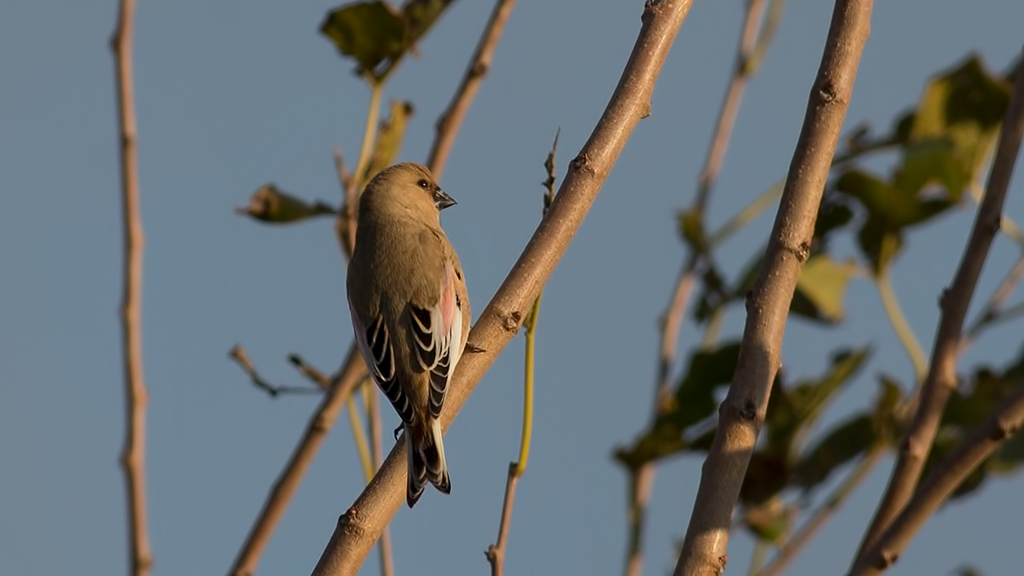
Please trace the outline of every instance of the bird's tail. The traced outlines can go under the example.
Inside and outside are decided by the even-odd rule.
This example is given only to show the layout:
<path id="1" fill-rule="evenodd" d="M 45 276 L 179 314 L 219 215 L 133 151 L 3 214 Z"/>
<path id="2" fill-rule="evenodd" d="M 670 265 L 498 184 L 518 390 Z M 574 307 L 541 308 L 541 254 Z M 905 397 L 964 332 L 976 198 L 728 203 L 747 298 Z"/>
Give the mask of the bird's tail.
<path id="1" fill-rule="evenodd" d="M 436 418 L 430 418 L 430 426 L 421 434 L 412 434 L 410 429 L 406 431 L 408 469 L 407 498 L 408 507 L 412 508 L 421 496 L 427 481 L 434 485 L 438 490 L 446 494 L 450 493 L 451 485 L 446 463 L 440 423 Z"/>

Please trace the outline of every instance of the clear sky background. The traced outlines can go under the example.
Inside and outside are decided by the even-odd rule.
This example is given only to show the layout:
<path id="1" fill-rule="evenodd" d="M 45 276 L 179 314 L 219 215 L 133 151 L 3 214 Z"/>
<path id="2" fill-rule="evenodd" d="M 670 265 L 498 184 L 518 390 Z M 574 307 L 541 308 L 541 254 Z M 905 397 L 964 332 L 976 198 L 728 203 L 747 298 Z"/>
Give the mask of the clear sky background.
<path id="1" fill-rule="evenodd" d="M 271 399 L 254 389 L 226 352 L 241 342 L 267 378 L 283 383 L 304 384 L 284 358 L 295 351 L 326 372 L 335 370 L 351 340 L 342 261 L 329 219 L 272 229 L 231 212 L 268 180 L 305 198 L 337 202 L 339 195 L 330 149 L 337 144 L 355 162 L 369 92 L 316 28 L 333 2 L 202 1 L 138 2 L 135 55 L 142 206 L 146 238 L 143 327 L 145 373 L 150 394 L 147 460 L 151 536 L 157 575 L 225 574 L 318 399 L 309 395 Z M 121 282 L 121 241 L 113 66 L 107 42 L 115 21 L 116 2 L 5 1 L 0 21 L 0 575 L 124 574 L 126 551 L 123 477 L 117 463 L 123 435 L 123 391 L 117 312 Z M 691 199 L 733 59 L 744 3 L 697 1 L 675 44 L 653 98 L 653 116 L 641 122 L 545 293 L 538 343 L 536 418 L 530 468 L 519 486 L 506 565 L 511 574 L 620 574 L 625 552 L 625 475 L 609 454 L 637 436 L 649 417 L 659 319 L 684 256 L 673 215 Z M 513 14 L 491 70 L 456 142 L 442 184 L 460 203 L 445 213 L 444 224 L 463 261 L 477 315 L 497 288 L 539 221 L 544 157 L 560 126 L 559 174 L 585 141 L 611 95 L 639 29 L 643 2 L 522 2 Z M 391 524 L 397 574 L 483 574 L 488 570 L 483 552 L 496 535 L 507 467 L 518 451 L 521 413 L 522 338 L 497 359 L 445 438 L 454 489 L 448 498 L 429 489 L 415 510 L 402 509 Z M 915 103 L 927 77 L 977 50 L 992 70 L 1005 70 L 1024 42 L 1024 3 L 1010 0 L 877 2 L 846 125 L 866 121 L 883 131 L 900 111 Z M 786 174 L 831 16 L 831 2 L 790 0 L 765 65 L 749 87 L 711 208 L 711 223 L 719 224 Z M 990 481 L 979 494 L 945 507 L 921 532 L 891 573 L 942 575 L 967 562 L 989 575 L 1020 574 L 1024 478 Z M 344 416 L 323 447 L 264 555 L 260 574 L 308 574 L 342 513 L 364 483 Z M 792 321 L 782 357 L 791 377 L 820 374 L 833 347 L 873 342 L 872 363 L 829 409 L 826 424 L 869 402 L 881 370 L 910 382 L 911 368 L 868 281 L 854 281 L 846 300 L 848 320 L 840 331 Z M 385 98 L 411 99 L 417 108 L 400 158 L 425 161 L 435 124 L 461 76 L 493 3 L 464 1 L 455 3 L 387 87 Z M 952 276 L 974 211 L 970 204 L 913 233 L 893 278 L 910 323 L 929 350 L 938 317 L 937 295 Z M 674 565 L 674 543 L 685 531 L 699 476 L 699 459 L 687 456 L 659 467 L 649 524 L 645 575 L 663 575 Z M 887 459 L 791 569 L 791 575 L 842 574 L 889 476 Z M 1022 345 L 1020 324 L 990 330 L 961 363 L 1004 365 Z M 771 227 L 769 213 L 719 251 L 719 261 L 734 276 Z M 986 299 L 1017 253 L 1009 241 L 999 239 L 977 296 Z M 752 542 L 739 532 L 730 545 L 728 574 L 745 574 Z M 1018 172 L 1006 213 L 1024 223 L 1024 180 Z M 679 341 L 681 358 L 699 341 L 700 333 L 688 322 Z M 726 336 L 738 336 L 744 318 L 738 308 L 726 319 Z M 374 553 L 362 572 L 379 574 Z M 386 409 L 385 430 L 398 419 Z"/>

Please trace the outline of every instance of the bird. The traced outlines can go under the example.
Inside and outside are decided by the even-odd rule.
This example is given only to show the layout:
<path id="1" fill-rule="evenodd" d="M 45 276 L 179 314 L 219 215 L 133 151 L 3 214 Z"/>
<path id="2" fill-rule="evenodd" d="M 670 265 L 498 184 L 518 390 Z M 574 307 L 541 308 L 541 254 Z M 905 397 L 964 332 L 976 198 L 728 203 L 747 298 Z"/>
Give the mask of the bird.
<path id="1" fill-rule="evenodd" d="M 347 268 L 347 295 L 356 342 L 371 375 L 401 418 L 408 455 L 407 504 L 411 509 L 421 496 L 427 481 L 447 495 L 451 489 L 439 418 L 455 369 L 466 346 L 470 325 L 470 303 L 460 260 L 440 225 L 440 211 L 457 203 L 442 189 L 426 167 L 413 163 L 399 163 L 379 172 L 365 187 L 359 199 L 354 249 Z"/>

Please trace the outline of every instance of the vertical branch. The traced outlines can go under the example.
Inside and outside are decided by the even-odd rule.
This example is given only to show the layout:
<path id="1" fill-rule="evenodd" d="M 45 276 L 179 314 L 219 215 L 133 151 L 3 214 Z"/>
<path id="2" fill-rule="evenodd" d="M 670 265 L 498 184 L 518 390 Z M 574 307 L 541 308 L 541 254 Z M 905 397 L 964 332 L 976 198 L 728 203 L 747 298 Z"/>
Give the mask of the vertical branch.
<path id="1" fill-rule="evenodd" d="M 758 279 L 746 302 L 747 315 L 742 344 L 733 381 L 726 398 L 720 407 L 718 429 L 702 470 L 700 485 L 675 572 L 676 576 L 719 575 L 724 570 L 733 510 L 760 430 L 763 425 L 771 386 L 779 367 L 786 320 L 798 277 L 809 252 L 817 212 L 851 94 L 861 54 L 870 30 L 871 0 L 837 0 L 819 70 L 811 90 L 802 130 L 793 156 L 783 194 Z"/>
<path id="2" fill-rule="evenodd" d="M 625 68 L 606 108 L 587 142 L 572 161 L 547 217 L 543 219 L 519 258 L 471 331 L 468 341 L 483 352 L 465 355 L 458 365 L 440 418 L 443 429 L 447 429 L 483 375 L 517 331 L 524 315 L 521 311 L 531 306 L 579 228 L 607 176 L 639 121 L 650 113 L 650 97 L 670 48 L 692 4 L 692 0 L 662 0 L 646 3 L 642 17 L 642 27 Z M 319 575 L 356 575 L 374 542 L 403 502 L 406 473 L 404 444 L 397 444 L 371 483 L 341 517 L 312 574 Z"/>
<path id="3" fill-rule="evenodd" d="M 370 431 L 371 452 L 374 472 L 379 469 L 383 461 L 383 440 L 379 396 L 379 391 L 375 385 L 371 383 L 366 388 L 367 409 Z M 393 576 L 394 572 L 391 541 L 389 529 L 386 527 L 381 537 L 378 547 L 380 558 L 382 576 Z"/>
<path id="4" fill-rule="evenodd" d="M 535 363 L 535 337 L 543 291 L 537 297 L 524 323 L 526 330 L 526 338 L 524 368 L 524 396 L 523 419 L 519 456 L 517 461 L 510 463 L 504 496 L 498 535 L 495 543 L 488 547 L 485 554 L 491 566 L 491 576 L 502 576 L 508 536 L 515 495 L 518 479 L 524 475 L 527 467 L 532 436 L 532 429 Z M 556 134 L 554 142 L 544 164 L 548 175 L 544 183 L 547 191 L 544 197 L 543 212 L 545 216 L 555 197 L 555 155 L 560 129 Z"/>
<path id="5" fill-rule="evenodd" d="M 484 78 L 489 70 L 494 51 L 502 35 L 506 23 L 516 3 L 516 0 L 497 0 L 489 20 L 479 41 L 473 56 L 460 84 L 455 93 L 451 102 L 439 119 L 436 126 L 436 136 L 426 164 L 439 182 L 451 148 L 465 116 L 469 109 Z"/>
<path id="6" fill-rule="evenodd" d="M 1003 206 L 1024 132 L 1024 74 L 1018 71 L 1002 128 L 984 199 L 979 209 L 966 247 L 951 286 L 943 291 L 940 301 L 941 315 L 927 376 L 921 389 L 920 400 L 907 434 L 900 447 L 897 461 L 885 493 L 860 546 L 858 557 L 862 557 L 911 498 L 934 440 L 945 405 L 956 384 L 956 362 L 961 343 L 961 335 L 966 314 L 994 237 L 999 230 Z"/>
<path id="7" fill-rule="evenodd" d="M 746 85 L 756 69 L 748 65 L 758 40 L 758 30 L 767 0 L 749 0 L 735 60 L 733 74 L 723 100 L 704 166 L 699 176 L 697 189 L 690 211 L 704 213 L 714 183 L 720 171 Z M 660 344 L 654 395 L 653 418 L 666 409 L 670 400 L 671 388 L 671 372 L 675 359 L 681 322 L 691 292 L 696 270 L 703 257 L 696 250 L 692 250 L 678 277 L 669 305 L 661 320 Z M 625 572 L 625 576 L 641 576 L 643 562 L 643 528 L 655 474 L 654 463 L 647 463 L 629 473 L 628 545 Z M 782 0 L 772 0 L 778 4 Z"/>
<path id="8" fill-rule="evenodd" d="M 139 202 L 139 188 L 137 167 L 136 122 L 133 88 L 132 63 L 132 51 L 134 0 L 122 0 L 117 26 L 110 43 L 115 59 L 118 110 L 119 114 L 122 198 L 124 237 L 123 299 L 120 310 L 122 326 L 122 349 L 124 369 L 126 420 L 125 441 L 121 457 L 126 484 L 131 575 L 142 576 L 148 575 L 153 564 L 148 531 L 145 482 L 146 408 L 148 396 L 143 377 L 141 336 L 142 262 L 144 239 Z"/>

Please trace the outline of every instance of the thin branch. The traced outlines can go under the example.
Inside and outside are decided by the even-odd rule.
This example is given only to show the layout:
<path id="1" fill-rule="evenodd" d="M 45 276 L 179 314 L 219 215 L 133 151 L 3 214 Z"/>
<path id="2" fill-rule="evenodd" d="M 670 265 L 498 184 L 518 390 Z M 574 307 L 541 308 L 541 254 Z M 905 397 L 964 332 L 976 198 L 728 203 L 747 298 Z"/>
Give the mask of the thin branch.
<path id="1" fill-rule="evenodd" d="M 650 97 L 666 56 L 691 5 L 691 0 L 664 0 L 645 5 L 640 34 L 609 104 L 588 141 L 574 159 L 550 209 L 506 279 L 478 320 L 469 337 L 471 349 L 484 351 L 465 355 L 460 361 L 441 416 L 442 428 L 447 428 L 483 375 L 517 331 L 527 308 L 531 306 L 581 224 L 608 174 L 638 122 L 650 113 Z M 317 575 L 355 575 L 373 544 L 404 500 L 406 475 L 404 443 L 398 443 L 368 487 L 342 516 L 313 573 Z"/>
<path id="2" fill-rule="evenodd" d="M 384 82 L 370 80 L 371 94 L 367 114 L 367 119 L 359 156 L 354 174 L 355 189 L 359 190 L 366 184 L 365 180 L 367 167 L 373 154 L 374 143 L 378 128 L 378 122 L 380 106 Z"/>
<path id="3" fill-rule="evenodd" d="M 928 476 L 903 509 L 865 552 L 859 557 L 848 576 L 876 576 L 891 566 L 905 549 L 915 534 L 963 481 L 1024 423 L 1024 383 L 1018 383 L 1016 392 L 1005 401 L 998 410 L 951 454 Z"/>
<path id="4" fill-rule="evenodd" d="M 523 423 L 519 460 L 510 463 L 496 543 L 488 547 L 485 554 L 491 566 L 491 576 L 502 576 L 512 513 L 518 480 L 525 474 L 529 455 L 532 431 L 534 374 L 535 342 L 535 327 L 539 312 L 542 295 L 538 295 L 526 323 L 525 383 Z"/>
<path id="5" fill-rule="evenodd" d="M 986 194 L 976 216 L 968 243 L 951 287 L 944 291 L 940 300 L 941 315 L 928 373 L 922 388 L 918 407 L 898 454 L 898 459 L 884 495 L 860 546 L 858 556 L 862 556 L 911 498 L 936 434 L 947 399 L 956 385 L 956 363 L 964 320 L 992 242 L 1000 227 L 1001 214 L 1024 130 L 1024 74 L 1017 74 L 989 178 Z"/>
<path id="6" fill-rule="evenodd" d="M 260 558 L 276 526 L 298 488 L 305 473 L 334 423 L 340 411 L 366 372 L 365 365 L 356 349 L 352 345 L 340 371 L 333 379 L 332 384 L 308 422 L 305 432 L 272 488 L 230 571 L 232 576 L 250 576 L 254 574 Z"/>
<path id="7" fill-rule="evenodd" d="M 516 0 L 497 0 L 489 20 L 478 43 L 468 68 L 448 107 L 442 114 L 436 124 L 436 136 L 428 158 L 427 165 L 437 180 L 440 180 L 451 148 L 467 113 L 490 67 L 493 55 L 509 17 L 516 4 Z"/>
<path id="8" fill-rule="evenodd" d="M 265 391 L 270 397 L 275 398 L 281 394 L 317 394 L 323 391 L 319 388 L 300 386 L 276 385 L 270 383 L 260 376 L 247 354 L 242 346 L 237 344 L 231 348 L 228 354 L 250 378 L 254 386 L 258 389 Z"/>
<path id="9" fill-rule="evenodd" d="M 915 384 L 919 386 L 923 381 L 927 373 L 928 361 L 916 335 L 906 319 L 892 285 L 888 269 L 884 269 L 876 275 L 875 280 L 884 309 L 897 336 L 903 346 L 914 369 Z"/>
<path id="10" fill-rule="evenodd" d="M 1008 311 L 1003 308 L 1005 302 L 1014 291 L 1024 276 L 1024 255 L 1023 253 L 994 292 L 974 323 L 968 329 L 961 342 L 961 353 L 972 344 L 984 328 L 1004 320 Z"/>
<path id="11" fill-rule="evenodd" d="M 352 253 L 355 243 L 358 194 L 356 183 L 351 173 L 346 168 L 341 150 L 336 147 L 333 152 L 334 161 L 343 197 L 343 205 L 335 221 L 336 231 L 340 241 L 343 254 L 348 258 Z"/>
<path id="12" fill-rule="evenodd" d="M 742 345 L 731 387 L 719 410 L 718 430 L 703 467 L 700 485 L 675 572 L 676 576 L 719 575 L 724 569 L 732 515 L 757 437 L 763 424 L 772 383 L 778 370 L 786 320 L 798 277 L 809 252 L 817 212 L 851 94 L 861 54 L 870 29 L 871 0 L 837 0 L 820 67 L 811 90 L 802 130 L 791 163 L 785 187 L 758 279 L 746 302 L 747 316 Z"/>
<path id="13" fill-rule="evenodd" d="M 354 440 L 358 453 L 361 467 L 366 483 L 371 480 L 375 472 L 369 444 L 366 433 L 366 429 L 363 424 L 356 405 L 354 396 L 350 396 L 346 403 L 348 413 Z M 360 386 L 365 389 L 367 382 L 365 379 Z"/>
<path id="14" fill-rule="evenodd" d="M 519 457 L 517 461 L 510 463 L 496 543 L 487 548 L 485 555 L 491 566 L 491 576 L 502 576 L 508 536 L 518 479 L 524 475 L 528 464 L 532 433 L 535 363 L 535 337 L 543 291 L 537 297 L 530 312 L 525 321 L 526 335 L 524 377 L 524 400 L 523 419 Z M 548 176 L 544 182 L 546 189 L 543 212 L 545 216 L 555 197 L 555 154 L 560 130 L 556 134 L 553 146 L 544 163 Z"/>
<path id="15" fill-rule="evenodd" d="M 142 274 L 144 239 L 140 209 L 137 152 L 137 135 L 132 66 L 132 52 L 134 0 L 122 0 L 117 23 L 110 44 L 114 56 L 119 128 L 123 232 L 123 292 L 120 313 L 122 328 L 122 346 L 126 418 L 125 437 L 120 459 L 125 479 L 130 571 L 133 576 L 147 576 L 153 565 L 148 530 L 145 478 L 146 412 L 148 400 L 142 361 L 141 323 Z"/>
<path id="16" fill-rule="evenodd" d="M 714 182 L 721 169 L 748 79 L 755 73 L 757 66 L 749 66 L 759 37 L 758 31 L 767 0 L 749 0 L 736 54 L 733 74 L 723 100 L 703 168 L 699 176 L 697 189 L 690 211 L 704 215 Z M 683 315 L 691 293 L 696 271 L 703 257 L 696 249 L 691 249 L 677 280 L 670 302 L 661 320 L 660 343 L 652 415 L 652 420 L 668 408 L 671 392 L 671 375 L 678 346 L 678 337 Z M 642 573 L 643 559 L 643 528 L 655 474 L 654 463 L 647 463 L 629 473 L 628 548 L 624 572 L 626 576 L 638 576 Z M 773 0 L 773 4 L 782 4 L 781 0 Z M 765 44 L 767 50 L 770 36 Z"/>
<path id="17" fill-rule="evenodd" d="M 383 461 L 383 439 L 380 406 L 379 389 L 373 385 L 369 385 L 364 389 L 369 423 L 374 473 L 379 469 Z M 386 526 L 378 545 L 381 566 L 382 576 L 394 576 L 392 545 L 389 530 Z"/>
<path id="18" fill-rule="evenodd" d="M 884 453 L 881 449 L 872 449 L 861 460 L 845 479 L 842 483 L 805 522 L 798 531 L 782 545 L 775 557 L 757 573 L 757 576 L 777 576 L 787 569 L 792 561 L 814 537 L 856 489 L 863 482 L 878 463 Z"/>

